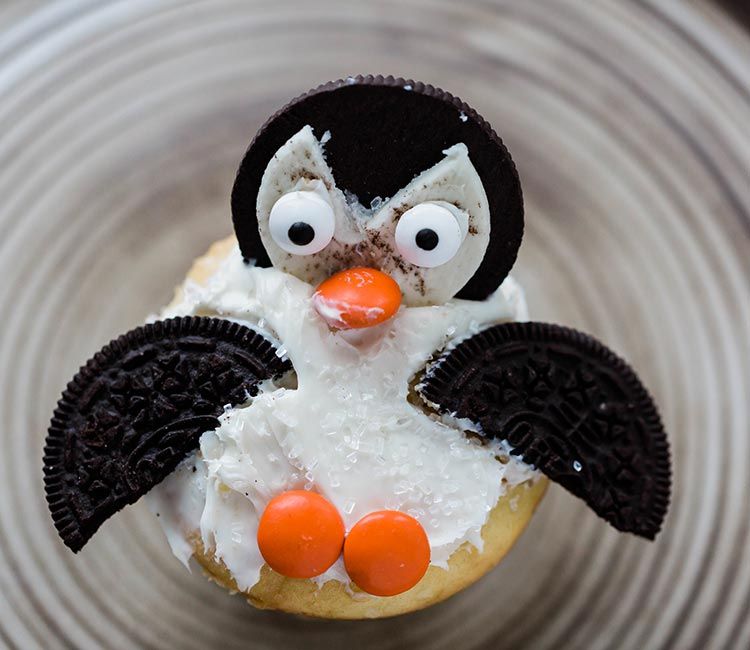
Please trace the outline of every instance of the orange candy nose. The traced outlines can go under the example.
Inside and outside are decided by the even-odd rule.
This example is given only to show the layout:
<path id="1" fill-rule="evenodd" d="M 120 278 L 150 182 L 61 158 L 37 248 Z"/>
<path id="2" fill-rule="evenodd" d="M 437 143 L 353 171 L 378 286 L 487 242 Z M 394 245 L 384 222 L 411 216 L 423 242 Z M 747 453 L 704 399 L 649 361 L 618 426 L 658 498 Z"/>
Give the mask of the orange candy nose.
<path id="1" fill-rule="evenodd" d="M 369 327 L 386 321 L 397 312 L 401 302 L 401 292 L 397 283 L 388 275 L 378 270 L 365 267 L 356 267 L 336 273 L 319 285 L 313 297 L 313 303 L 320 315 L 333 327 L 344 329 Z"/>
<path id="2" fill-rule="evenodd" d="M 349 532 L 344 545 L 344 559 L 347 572 L 356 585 L 365 592 L 378 596 L 392 596 L 406 591 L 418 583 L 427 570 L 430 558 L 430 547 L 426 533 L 417 520 L 410 516 L 396 511 L 378 511 L 363 517 Z"/>
<path id="3" fill-rule="evenodd" d="M 260 519 L 257 537 L 259 549 L 265 561 L 275 571 L 290 578 L 310 578 L 324 573 L 337 559 L 341 553 L 345 532 L 344 524 L 335 507 L 319 494 L 298 490 L 284 492 L 271 500 Z"/>

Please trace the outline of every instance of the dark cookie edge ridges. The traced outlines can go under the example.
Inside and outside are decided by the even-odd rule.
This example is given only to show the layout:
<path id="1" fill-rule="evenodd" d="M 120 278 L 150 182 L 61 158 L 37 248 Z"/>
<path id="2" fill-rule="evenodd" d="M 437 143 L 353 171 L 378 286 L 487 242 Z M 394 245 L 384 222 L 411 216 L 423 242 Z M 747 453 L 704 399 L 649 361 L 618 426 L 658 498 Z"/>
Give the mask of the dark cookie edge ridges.
<path id="1" fill-rule="evenodd" d="M 267 131 L 275 124 L 284 125 L 284 116 L 302 101 L 316 95 L 355 85 L 366 86 L 411 87 L 410 92 L 438 99 L 450 104 L 481 128 L 494 148 L 497 161 L 507 167 L 510 187 L 508 199 L 509 210 L 501 215 L 490 209 L 491 228 L 489 244 L 480 265 L 475 273 L 455 296 L 469 300 L 483 300 L 498 288 L 515 263 L 524 233 L 524 219 L 523 196 L 517 169 L 508 149 L 489 123 L 473 108 L 459 98 L 435 86 L 400 77 L 377 75 L 357 75 L 324 83 L 296 97 L 277 111 L 260 127 L 245 153 L 236 175 L 231 196 L 232 219 L 243 256 L 246 261 L 254 260 L 257 267 L 268 267 L 272 265 L 260 237 L 255 209 L 255 202 L 263 173 L 273 151 L 261 161 L 250 163 L 255 146 L 267 136 Z M 491 207 L 493 204 L 492 192 L 501 192 L 496 183 L 482 178 Z M 262 169 L 252 169 L 262 164 Z"/>
<path id="2" fill-rule="evenodd" d="M 237 323 L 218 318 L 188 316 L 162 320 L 136 328 L 112 340 L 83 365 L 68 384 L 57 404 L 48 431 L 44 447 L 43 468 L 46 499 L 53 522 L 63 542 L 75 553 L 82 548 L 106 518 L 96 524 L 93 530 L 82 532 L 77 518 L 68 499 L 69 491 L 65 483 L 66 423 L 75 411 L 75 404 L 94 383 L 105 369 L 109 369 L 142 346 L 156 344 L 160 341 L 184 339 L 188 342 L 202 338 L 240 346 L 243 352 L 257 354 L 258 369 L 265 367 L 269 378 L 277 378 L 292 369 L 291 361 L 278 357 L 274 344 L 259 333 Z M 221 407 L 218 414 L 173 421 L 160 429 L 169 432 L 198 427 L 205 431 L 217 427 Z M 182 459 L 178 459 L 172 467 L 166 467 L 161 480 L 167 476 Z M 120 505 L 118 509 L 135 502 L 137 498 Z"/>
<path id="3" fill-rule="evenodd" d="M 461 343 L 428 366 L 417 388 L 418 393 L 430 405 L 442 412 L 449 412 L 476 422 L 476 418 L 467 404 L 476 397 L 462 391 L 470 381 L 474 372 L 479 372 L 478 365 L 491 346 L 501 346 L 516 342 L 573 345 L 588 362 L 597 362 L 616 372 L 627 387 L 642 420 L 647 426 L 654 454 L 650 460 L 653 465 L 652 482 L 654 489 L 646 512 L 634 513 L 628 524 L 619 525 L 598 509 L 587 495 L 577 494 L 604 519 L 617 528 L 653 540 L 661 528 L 669 506 L 671 486 L 671 466 L 669 445 L 658 410 L 653 399 L 630 365 L 594 337 L 573 329 L 553 324 L 529 322 L 497 325 L 482 331 Z M 561 477 L 540 466 L 541 470 L 553 481 Z M 514 448 L 511 453 L 523 457 L 524 449 Z M 484 432 L 494 437 L 494 432 Z"/>

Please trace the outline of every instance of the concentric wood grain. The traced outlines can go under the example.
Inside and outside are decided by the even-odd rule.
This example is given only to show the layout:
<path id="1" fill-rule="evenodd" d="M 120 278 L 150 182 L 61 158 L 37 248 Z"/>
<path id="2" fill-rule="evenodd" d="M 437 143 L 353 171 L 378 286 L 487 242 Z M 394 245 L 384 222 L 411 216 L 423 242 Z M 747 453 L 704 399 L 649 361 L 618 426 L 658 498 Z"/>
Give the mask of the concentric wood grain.
<path id="1" fill-rule="evenodd" d="M 0 646 L 23 648 L 230 648 L 265 647 L 600 648 L 738 648 L 750 646 L 750 490 L 750 129 L 750 43 L 717 13 L 680 2 L 429 2 L 420 0 L 203 2 L 70 0 L 40 4 L 5 4 L 0 11 L 0 413 Z M 165 303 L 192 258 L 230 229 L 228 198 L 235 168 L 256 128 L 274 109 L 309 86 L 353 72 L 381 72 L 409 76 L 442 86 L 473 104 L 503 137 L 519 166 L 527 205 L 527 234 L 515 272 L 527 288 L 534 318 L 555 320 L 593 332 L 632 361 L 661 405 L 674 452 L 674 505 L 656 544 L 617 534 L 562 490 L 553 489 L 519 545 L 498 570 L 450 602 L 400 619 L 359 623 L 314 622 L 254 610 L 183 569 L 171 556 L 156 523 L 141 503 L 112 520 L 80 555 L 73 557 L 55 536 L 42 493 L 41 450 L 48 419 L 62 386 L 91 352 Z"/>

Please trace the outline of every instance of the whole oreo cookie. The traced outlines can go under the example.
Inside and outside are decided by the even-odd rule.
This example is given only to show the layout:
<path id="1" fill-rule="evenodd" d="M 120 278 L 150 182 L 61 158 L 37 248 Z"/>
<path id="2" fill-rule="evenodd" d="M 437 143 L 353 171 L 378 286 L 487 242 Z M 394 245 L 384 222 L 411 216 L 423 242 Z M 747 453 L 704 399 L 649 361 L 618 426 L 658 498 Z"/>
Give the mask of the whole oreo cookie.
<path id="1" fill-rule="evenodd" d="M 274 115 L 260 128 L 240 165 L 232 193 L 232 210 L 235 231 L 244 257 L 263 267 L 272 266 L 257 230 L 256 199 L 265 169 L 277 150 L 306 125 L 311 126 L 318 140 L 327 132 L 332 136 L 325 146 L 326 159 L 339 189 L 354 194 L 365 207 L 376 197 L 391 197 L 415 177 L 441 160 L 444 150 L 458 143 L 465 143 L 488 198 L 491 221 L 490 242 L 483 260 L 476 273 L 456 296 L 480 301 L 496 290 L 514 264 L 523 234 L 523 200 L 517 171 L 508 151 L 493 129 L 475 110 L 453 95 L 433 86 L 400 78 L 368 75 L 352 77 L 324 84 L 293 100 Z"/>
<path id="2" fill-rule="evenodd" d="M 103 348 L 76 375 L 62 395 L 51 422 L 45 447 L 44 468 L 46 494 L 53 521 L 63 541 L 74 551 L 80 550 L 105 520 L 120 509 L 138 499 L 166 477 L 197 446 L 199 435 L 218 426 L 218 418 L 225 406 L 241 404 L 257 392 L 258 383 L 291 370 L 291 363 L 278 357 L 272 343 L 250 329 L 222 319 L 187 317 L 160 321 L 130 331 Z"/>
<path id="3" fill-rule="evenodd" d="M 539 323 L 511 323 L 491 327 L 457 346 L 431 366 L 418 390 L 425 400 L 441 410 L 478 423 L 485 436 L 507 440 L 513 452 L 579 497 L 617 529 L 653 539 L 661 527 L 669 503 L 670 487 L 670 462 L 668 442 L 654 402 L 632 369 L 610 350 L 587 334 L 555 325 Z"/>

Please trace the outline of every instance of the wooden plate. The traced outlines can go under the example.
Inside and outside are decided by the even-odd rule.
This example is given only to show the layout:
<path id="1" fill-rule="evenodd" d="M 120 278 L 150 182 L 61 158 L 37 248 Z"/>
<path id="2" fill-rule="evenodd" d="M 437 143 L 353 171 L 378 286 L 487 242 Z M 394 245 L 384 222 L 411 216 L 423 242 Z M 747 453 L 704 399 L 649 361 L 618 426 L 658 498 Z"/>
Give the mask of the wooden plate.
<path id="1" fill-rule="evenodd" d="M 27 648 L 415 648 L 748 647 L 750 643 L 750 489 L 750 66 L 750 42 L 715 11 L 685 3 L 330 1 L 177 3 L 134 1 L 102 3 L 72 0 L 38 5 L 5 3 L 0 13 L 0 372 L 0 646 Z M 672 438 L 675 466 L 675 499 L 663 533 L 654 544 L 616 533 L 561 489 L 552 489 L 531 527 L 500 568 L 458 597 L 425 612 L 381 622 L 325 623 L 259 612 L 188 572 L 172 557 L 155 521 L 141 503 L 112 520 L 83 552 L 73 557 L 55 537 L 42 495 L 41 446 L 50 414 L 63 385 L 90 353 L 164 304 L 193 257 L 230 230 L 228 199 L 235 167 L 258 125 L 288 98 L 318 83 L 354 72 L 395 73 L 441 85 L 475 105 L 504 138 L 519 165 L 527 203 L 527 235 L 515 273 L 528 290 L 533 315 L 590 330 L 630 359 L 657 397 Z"/>

